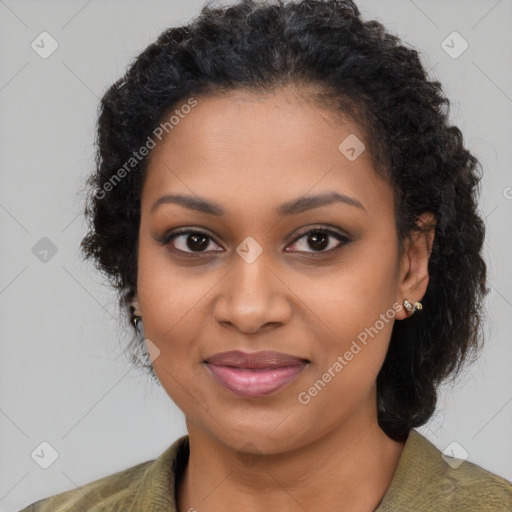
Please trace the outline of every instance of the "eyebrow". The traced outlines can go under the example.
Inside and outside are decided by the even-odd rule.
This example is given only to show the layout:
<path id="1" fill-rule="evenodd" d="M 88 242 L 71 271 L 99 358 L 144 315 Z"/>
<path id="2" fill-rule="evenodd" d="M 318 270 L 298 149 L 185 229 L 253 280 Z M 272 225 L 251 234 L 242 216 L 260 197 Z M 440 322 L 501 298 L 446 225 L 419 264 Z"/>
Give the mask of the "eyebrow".
<path id="1" fill-rule="evenodd" d="M 305 196 L 285 202 L 276 209 L 277 213 L 282 216 L 286 216 L 298 214 L 308 210 L 331 204 L 335 202 L 339 202 L 356 207 L 366 212 L 366 209 L 360 201 L 354 198 L 338 192 L 330 192 L 312 196 Z M 152 206 L 150 210 L 151 213 L 158 207 L 163 204 L 177 204 L 183 207 L 204 213 L 220 217 L 225 215 L 225 211 L 222 206 L 215 202 L 198 196 L 193 196 L 178 194 L 166 194 L 158 199 Z"/>

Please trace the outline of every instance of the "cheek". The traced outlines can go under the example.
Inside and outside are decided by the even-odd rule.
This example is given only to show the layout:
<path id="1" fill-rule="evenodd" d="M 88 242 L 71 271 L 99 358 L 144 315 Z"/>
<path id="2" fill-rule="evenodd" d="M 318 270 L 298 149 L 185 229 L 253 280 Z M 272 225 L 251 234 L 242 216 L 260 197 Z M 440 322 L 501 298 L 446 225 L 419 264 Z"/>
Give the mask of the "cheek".
<path id="1" fill-rule="evenodd" d="M 143 318 L 145 337 L 153 342 L 160 352 L 153 365 L 156 373 L 161 370 L 163 381 L 167 380 L 165 374 L 167 370 L 172 374 L 179 374 L 180 370 L 189 365 L 197 363 L 201 356 L 198 345 L 204 323 L 202 317 L 204 313 L 203 309 L 209 292 L 214 285 L 211 274 L 197 268 L 185 272 L 176 265 L 171 265 L 165 250 L 155 249 L 149 244 L 141 244 L 139 252 L 137 290 Z"/>
<path id="2" fill-rule="evenodd" d="M 200 374 L 200 361 L 202 361 L 201 340 L 204 336 L 204 306 L 208 292 L 213 286 L 206 277 L 190 278 L 171 265 L 160 262 L 158 257 L 146 260 L 147 255 L 142 252 L 139 260 L 141 267 L 145 269 L 141 274 L 138 284 L 138 294 L 144 321 L 144 335 L 158 348 L 157 357 L 152 360 L 153 369 L 164 390 L 177 406 L 188 415 L 194 416 L 197 406 L 204 402 L 200 382 L 196 377 Z M 149 260 L 152 264 L 145 264 Z"/>
<path id="3" fill-rule="evenodd" d="M 146 324 L 159 333 L 168 332 L 183 318 L 194 313 L 194 308 L 206 295 L 212 287 L 212 279 L 211 272 L 206 271 L 204 267 L 185 267 L 172 263 L 170 255 L 165 247 L 158 246 L 155 241 L 151 240 L 149 234 L 141 234 L 138 261 L 137 289 L 143 315 L 147 320 Z"/>
<path id="4" fill-rule="evenodd" d="M 353 337 L 366 328 L 371 326 L 384 314 L 394 317 L 393 303 L 396 299 L 397 283 L 396 279 L 397 255 L 395 246 L 386 240 L 375 237 L 370 237 L 355 242 L 348 248 L 339 265 L 333 266 L 328 273 L 305 274 L 293 281 L 293 292 L 305 302 L 317 318 L 317 322 L 324 325 L 327 331 L 336 336 L 340 335 L 345 340 Z"/>
<path id="5" fill-rule="evenodd" d="M 306 429 L 310 428 L 314 435 L 318 435 L 318 428 L 325 432 L 344 421 L 364 402 L 375 385 L 378 374 L 386 356 L 394 320 L 394 308 L 382 309 L 376 306 L 380 301 L 370 301 L 363 304 L 353 305 L 354 311 L 335 308 L 328 310 L 325 318 L 335 335 L 330 335 L 323 339 L 316 356 L 316 363 L 312 368 L 311 374 L 302 384 L 295 398 Z M 322 421 L 318 423 L 316 419 L 320 417 Z"/>
<path id="6" fill-rule="evenodd" d="M 326 277 L 319 279 L 306 278 L 296 281 L 294 292 L 306 302 L 309 310 L 313 312 L 308 324 L 317 326 L 312 336 L 320 340 L 316 354 L 317 364 L 312 380 L 321 379 L 319 386 L 328 381 L 332 393 L 340 393 L 339 399 L 348 388 L 354 393 L 365 393 L 376 378 L 385 358 L 396 314 L 395 298 L 396 294 L 396 248 L 384 240 L 370 239 L 353 248 L 352 253 L 344 259 L 343 266 L 336 269 Z"/>

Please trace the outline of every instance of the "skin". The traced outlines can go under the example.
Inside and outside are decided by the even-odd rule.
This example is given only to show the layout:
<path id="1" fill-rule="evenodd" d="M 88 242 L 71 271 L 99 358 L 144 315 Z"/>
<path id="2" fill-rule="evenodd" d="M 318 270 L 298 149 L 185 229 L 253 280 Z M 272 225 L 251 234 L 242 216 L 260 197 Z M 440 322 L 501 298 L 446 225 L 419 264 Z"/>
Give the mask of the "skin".
<path id="1" fill-rule="evenodd" d="M 337 148 L 350 133 L 365 141 L 360 127 L 308 102 L 305 94 L 288 87 L 266 95 L 238 91 L 215 97 L 198 97 L 198 105 L 153 149 L 141 200 L 137 294 L 134 302 L 143 319 L 145 335 L 160 352 L 153 362 L 154 371 L 168 395 L 185 414 L 190 443 L 190 460 L 178 485 L 178 510 L 184 512 L 193 507 L 199 512 L 228 510 L 261 511 L 271 507 L 285 511 L 375 511 L 390 484 L 404 445 L 389 438 L 377 424 L 376 377 L 386 355 L 393 324 L 408 316 L 402 307 L 307 405 L 299 402 L 298 394 L 308 390 L 349 348 L 358 335 L 405 298 L 413 303 L 423 298 L 428 282 L 428 261 L 435 229 L 414 237 L 398 254 L 392 188 L 375 174 L 369 149 L 352 162 Z M 247 399 L 235 395 L 216 382 L 203 363 L 207 355 L 235 349 L 247 351 L 274 350 L 309 359 L 308 366 L 289 386 L 267 397 Z M 365 209 L 338 202 L 288 216 L 277 215 L 276 207 L 291 199 L 333 190 L 357 199 Z M 199 196 L 218 202 L 227 212 L 220 218 L 175 204 L 163 204 L 151 211 L 152 204 L 167 192 Z M 348 237 L 348 244 L 331 235 L 319 250 L 310 236 L 297 233 L 302 228 L 327 227 Z M 203 247 L 187 233 L 164 245 L 158 239 L 178 227 L 201 229 L 210 236 Z M 263 252 L 249 264 L 235 250 L 248 235 L 258 243 Z M 434 220 L 426 214 L 421 221 Z"/>

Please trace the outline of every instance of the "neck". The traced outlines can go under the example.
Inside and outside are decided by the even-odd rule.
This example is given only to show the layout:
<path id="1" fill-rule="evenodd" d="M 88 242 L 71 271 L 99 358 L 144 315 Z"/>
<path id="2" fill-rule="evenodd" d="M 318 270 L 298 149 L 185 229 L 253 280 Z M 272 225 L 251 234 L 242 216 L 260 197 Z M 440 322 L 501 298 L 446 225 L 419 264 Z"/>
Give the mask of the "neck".
<path id="1" fill-rule="evenodd" d="M 378 426 L 376 412 L 369 419 L 368 412 L 372 408 L 364 407 L 336 428 L 294 449 L 278 453 L 241 456 L 239 452 L 191 422 L 187 422 L 189 434 L 190 454 L 188 463 L 177 485 L 178 511 L 183 512 L 195 509 L 200 512 L 226 511 L 226 504 L 230 509 L 250 512 L 264 510 L 272 503 L 272 508 L 286 511 L 322 510 L 326 512 L 334 511 L 373 512 L 378 506 L 391 482 L 405 443 L 396 442 L 388 437 Z"/>

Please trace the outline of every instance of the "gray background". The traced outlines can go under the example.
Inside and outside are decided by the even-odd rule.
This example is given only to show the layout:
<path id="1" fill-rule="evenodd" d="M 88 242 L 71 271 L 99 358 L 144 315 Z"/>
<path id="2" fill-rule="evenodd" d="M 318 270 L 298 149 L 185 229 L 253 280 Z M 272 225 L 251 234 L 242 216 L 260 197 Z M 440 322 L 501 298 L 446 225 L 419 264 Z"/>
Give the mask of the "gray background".
<path id="1" fill-rule="evenodd" d="M 82 263 L 77 250 L 85 229 L 78 192 L 93 166 L 94 125 L 99 97 L 124 71 L 129 62 L 167 26 L 185 23 L 204 5 L 202 0 L 147 1 L 0 1 L 1 64 L 0 69 L 0 220 L 2 240 L 0 287 L 0 306 L 2 353 L 0 375 L 0 512 L 16 510 L 35 500 L 60 492 L 156 457 L 186 430 L 183 416 L 162 389 L 136 373 L 122 356 L 123 333 L 117 322 L 116 298 L 89 264 Z M 419 49 L 430 74 L 440 80 L 452 102 L 451 121 L 462 129 L 467 146 L 480 160 L 485 170 L 480 207 L 488 225 L 485 253 L 489 266 L 487 345 L 481 357 L 455 384 L 444 388 L 435 419 L 419 430 L 443 451 L 454 440 L 467 450 L 470 461 L 512 480 L 512 391 L 510 334 L 512 311 L 511 251 L 512 187 L 511 161 L 512 57 L 511 31 L 512 4 L 510 0 L 435 1 L 417 0 L 363 0 L 358 3 L 365 17 L 379 19 L 391 30 Z M 43 30 L 49 32 L 60 46 L 51 56 L 44 60 L 30 46 Z M 58 459 L 47 469 L 42 469 L 30 455 L 45 440 L 58 452 Z M 455 30 L 470 44 L 459 58 L 452 58 L 440 45 Z M 46 236 L 58 250 L 46 263 L 39 260 L 31 249 Z M 461 48 L 460 41 L 453 42 L 454 52 Z"/>

